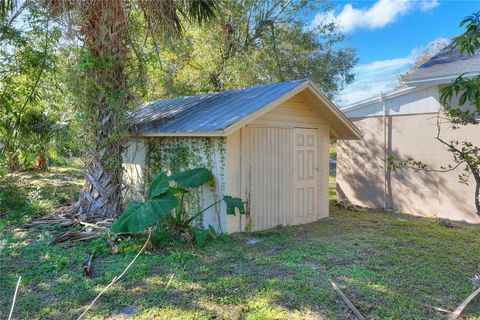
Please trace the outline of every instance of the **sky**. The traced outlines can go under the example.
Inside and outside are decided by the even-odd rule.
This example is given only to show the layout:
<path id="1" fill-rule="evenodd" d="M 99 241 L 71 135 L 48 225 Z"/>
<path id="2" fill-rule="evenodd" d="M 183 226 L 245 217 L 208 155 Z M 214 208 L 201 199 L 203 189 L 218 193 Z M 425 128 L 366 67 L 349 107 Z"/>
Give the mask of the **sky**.
<path id="1" fill-rule="evenodd" d="M 383 0 L 361 1 L 345 1 L 331 0 L 332 10 L 326 13 L 318 13 L 311 17 L 311 24 L 315 25 L 327 21 L 336 23 L 344 33 L 347 38 L 344 44 L 355 48 L 359 62 L 355 68 L 356 80 L 341 92 L 336 102 L 340 107 L 377 95 L 381 92 L 385 93 L 394 89 L 398 84 L 398 75 L 408 70 L 415 59 L 426 46 L 437 40 L 447 41 L 453 37 L 462 33 L 459 23 L 464 17 L 480 10 L 480 0 Z"/>

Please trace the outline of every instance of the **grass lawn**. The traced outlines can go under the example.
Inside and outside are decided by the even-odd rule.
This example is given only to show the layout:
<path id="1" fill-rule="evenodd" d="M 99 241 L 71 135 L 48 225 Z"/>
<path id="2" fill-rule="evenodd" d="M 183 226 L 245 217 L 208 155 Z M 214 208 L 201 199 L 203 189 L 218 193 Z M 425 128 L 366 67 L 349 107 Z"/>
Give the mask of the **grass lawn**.
<path id="1" fill-rule="evenodd" d="M 476 273 L 480 273 L 480 227 L 459 225 L 454 228 L 445 228 L 433 220 L 380 212 L 351 212 L 332 206 L 331 217 L 308 225 L 275 229 L 271 231 L 229 236 L 198 249 L 183 245 L 177 245 L 160 250 L 150 250 L 140 257 L 123 279 L 102 296 L 86 318 L 91 319 L 117 318 L 156 319 L 297 319 L 354 319 L 353 315 L 330 285 L 328 279 L 334 280 L 363 314 L 369 319 L 443 319 L 445 315 L 434 310 L 431 306 L 452 310 L 474 290 L 469 279 Z M 23 276 L 14 315 L 18 319 L 74 319 L 112 278 L 120 273 L 137 252 L 145 238 L 141 236 L 118 243 L 119 254 L 112 254 L 105 238 L 86 243 L 47 245 L 61 230 L 57 227 L 20 230 L 20 226 L 31 219 L 55 210 L 58 203 L 68 202 L 79 185 L 81 175 L 77 168 L 54 168 L 47 174 L 22 174 L 2 180 L 0 187 L 0 319 L 7 318 L 17 277 Z M 465 312 L 464 319 L 480 319 L 480 296 L 470 304 Z M 91 253 L 95 253 L 92 278 L 84 276 L 82 266 Z"/>

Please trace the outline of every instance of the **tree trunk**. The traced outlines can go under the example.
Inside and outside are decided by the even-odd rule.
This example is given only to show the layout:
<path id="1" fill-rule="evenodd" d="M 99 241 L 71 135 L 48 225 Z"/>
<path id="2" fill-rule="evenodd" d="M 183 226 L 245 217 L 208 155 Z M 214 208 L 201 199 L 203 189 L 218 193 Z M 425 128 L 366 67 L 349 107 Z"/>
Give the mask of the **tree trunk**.
<path id="1" fill-rule="evenodd" d="M 88 2 L 83 9 L 82 16 L 82 32 L 85 38 L 85 45 L 89 52 L 90 66 L 85 69 L 85 111 L 86 119 L 85 124 L 86 136 L 88 143 L 86 173 L 86 180 L 77 203 L 78 213 L 82 219 L 88 219 L 94 217 L 114 217 L 122 211 L 122 155 L 125 133 L 127 100 L 126 95 L 125 57 L 127 28 L 124 1 L 120 0 L 97 0 Z"/>
<path id="2" fill-rule="evenodd" d="M 41 171 L 45 171 L 48 167 L 48 160 L 46 156 L 42 154 L 37 157 L 37 162 L 35 168 L 37 170 Z"/>
<path id="3" fill-rule="evenodd" d="M 480 217 L 480 173 L 476 172 L 478 173 L 473 173 L 475 180 L 475 202 L 476 212 Z"/>

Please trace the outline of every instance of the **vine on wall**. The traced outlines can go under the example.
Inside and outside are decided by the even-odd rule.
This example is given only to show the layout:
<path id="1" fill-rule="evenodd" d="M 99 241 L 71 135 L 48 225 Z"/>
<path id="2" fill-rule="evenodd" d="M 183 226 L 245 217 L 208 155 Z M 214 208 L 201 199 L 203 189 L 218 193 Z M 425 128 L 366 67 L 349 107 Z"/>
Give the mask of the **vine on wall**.
<path id="1" fill-rule="evenodd" d="M 187 169 L 202 167 L 207 168 L 213 172 L 220 174 L 221 185 L 215 183 L 218 177 L 214 180 L 212 184 L 189 194 L 185 199 L 186 212 L 198 212 L 202 207 L 202 192 L 205 192 L 204 188 L 209 188 L 212 193 L 215 200 L 218 198 L 220 192 L 225 189 L 225 145 L 224 138 L 186 137 L 161 137 L 163 138 L 148 139 L 147 144 L 146 171 L 146 186 L 149 183 L 154 175 L 159 172 L 166 172 L 169 174 Z M 215 212 L 220 224 L 220 209 L 217 205 Z M 203 221 L 197 221 L 198 225 L 203 227 Z M 217 156 L 221 157 L 219 163 L 215 161 Z M 219 164 L 221 168 L 216 167 Z"/>

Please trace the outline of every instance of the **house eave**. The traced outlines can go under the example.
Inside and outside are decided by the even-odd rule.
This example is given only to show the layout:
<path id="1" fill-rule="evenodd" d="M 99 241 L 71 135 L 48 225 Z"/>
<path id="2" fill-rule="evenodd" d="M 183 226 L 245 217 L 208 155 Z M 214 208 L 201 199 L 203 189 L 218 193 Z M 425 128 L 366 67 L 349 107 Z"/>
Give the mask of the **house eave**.
<path id="1" fill-rule="evenodd" d="M 357 110 L 371 105 L 371 104 L 380 102 L 382 100 L 388 100 L 408 94 L 423 90 L 425 87 L 410 87 L 399 90 L 394 90 L 390 92 L 366 99 L 357 102 L 349 105 L 341 109 L 343 113 Z"/>
<path id="2" fill-rule="evenodd" d="M 308 85 L 309 81 L 305 81 L 305 82 L 299 85 L 292 90 L 286 93 L 277 99 L 255 112 L 249 115 L 229 126 L 224 131 L 227 136 L 231 134 L 265 114 L 283 102 L 289 99 L 305 89 Z"/>
<path id="3" fill-rule="evenodd" d="M 475 76 L 480 75 L 480 71 L 475 71 L 477 72 L 465 73 L 458 73 L 452 74 L 436 77 L 431 77 L 421 78 L 410 80 L 406 79 L 402 82 L 410 86 L 419 86 L 423 87 L 436 85 L 447 84 L 448 84 L 453 80 L 458 77 L 462 75 L 467 78 L 470 78 Z"/>
<path id="4" fill-rule="evenodd" d="M 308 87 L 320 101 L 322 101 L 327 108 L 346 126 L 352 135 L 353 136 L 346 139 L 363 139 L 363 134 L 346 116 L 342 111 L 333 104 L 317 86 L 313 81 L 309 80 L 308 83 Z M 334 133 L 335 138 L 343 139 L 338 134 Z"/>

